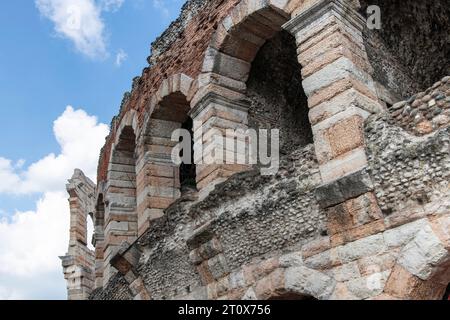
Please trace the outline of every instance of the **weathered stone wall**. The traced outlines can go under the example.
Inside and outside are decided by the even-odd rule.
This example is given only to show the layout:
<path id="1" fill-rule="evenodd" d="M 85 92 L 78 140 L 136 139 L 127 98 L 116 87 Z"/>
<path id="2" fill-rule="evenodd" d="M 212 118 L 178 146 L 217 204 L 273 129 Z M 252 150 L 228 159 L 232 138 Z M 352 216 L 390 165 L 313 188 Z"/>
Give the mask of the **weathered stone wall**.
<path id="1" fill-rule="evenodd" d="M 93 218 L 92 216 L 95 210 L 95 184 L 80 171 L 82 170 L 76 169 L 72 177 L 68 181 L 66 188 L 70 196 L 69 200 L 70 210 L 70 235 L 68 249 L 66 255 L 61 257 L 64 276 L 67 282 L 68 300 L 80 300 L 87 299 L 91 293 L 94 287 L 95 275 L 95 255 L 93 251 L 88 248 L 88 242 L 93 239 L 88 239 L 87 224 L 87 219 Z"/>
<path id="2" fill-rule="evenodd" d="M 369 56 L 375 71 L 375 78 L 388 88 L 395 91 L 402 98 L 406 98 L 416 92 L 422 91 L 431 86 L 438 79 L 450 74 L 450 36 L 448 31 L 450 27 L 450 4 L 448 0 L 430 1 L 373 0 L 361 0 L 361 11 L 364 15 L 368 5 L 378 5 L 381 9 L 381 19 L 382 23 L 381 30 L 364 30 L 370 40 L 369 45 L 375 50 L 368 50 Z"/>
<path id="3" fill-rule="evenodd" d="M 409 135 L 397 127 L 390 125 L 386 122 L 381 121 L 381 115 L 378 119 L 374 119 L 366 125 L 367 133 L 370 175 L 372 175 L 379 205 L 387 213 L 407 210 L 408 206 L 416 206 L 423 205 L 434 199 L 442 197 L 442 190 L 446 191 L 450 177 L 450 164 L 449 131 L 448 127 L 422 139 Z"/>
<path id="4" fill-rule="evenodd" d="M 251 102 L 249 110 L 249 126 L 253 128 L 270 129 L 276 129 L 283 128 L 280 132 L 280 152 L 287 154 L 299 147 L 312 142 L 312 131 L 309 123 L 307 98 L 302 88 L 301 67 L 297 60 L 295 38 L 286 31 L 282 31 L 263 45 L 252 64 L 252 68 L 247 83 L 247 95 Z"/>
<path id="5" fill-rule="evenodd" d="M 191 1 L 184 7 L 182 15 L 153 46 L 152 66 L 134 80 L 131 94 L 127 95 L 102 153 L 99 168 L 100 193 L 105 192 L 105 214 L 126 208 L 127 215 L 114 215 L 119 226 L 124 218 L 138 221 L 137 238 L 114 235 L 105 242 L 115 246 L 109 253 L 103 287 L 93 291 L 92 299 L 263 299 L 288 297 L 326 299 L 440 299 L 450 281 L 449 153 L 448 122 L 443 121 L 447 107 L 448 77 L 426 91 L 422 85 L 441 71 L 420 59 L 428 75 L 413 67 L 416 51 L 409 42 L 400 45 L 397 56 L 385 54 L 392 39 L 382 32 L 368 45 L 364 19 L 358 13 L 358 1 L 338 0 L 287 0 Z M 232 164 L 197 165 L 197 186 L 200 190 L 179 196 L 179 168 L 169 159 L 174 146 L 167 138 L 189 116 L 205 124 L 205 135 L 193 137 L 194 143 L 205 142 L 207 153 L 221 146 L 210 141 L 217 133 L 229 129 L 256 127 L 279 127 L 282 133 L 283 154 L 278 173 L 272 176 L 260 175 L 259 166 Z M 121 150 L 121 134 L 136 137 L 129 143 L 127 168 L 134 165 L 136 173 L 136 190 L 113 185 L 104 171 L 117 164 L 111 155 Z M 381 102 L 420 90 L 425 92 L 389 108 Z M 137 208 L 126 206 L 127 195 L 136 196 Z M 437 14 L 438 23 L 445 23 L 445 17 Z M 194 135 L 203 129 L 194 124 Z M 295 35 L 295 44 L 287 33 Z"/>
<path id="6" fill-rule="evenodd" d="M 326 231 L 324 212 L 319 208 L 314 195 L 314 189 L 320 182 L 317 164 L 312 146 L 310 145 L 295 151 L 282 160 L 279 173 L 273 177 L 261 176 L 258 169 L 236 175 L 220 185 L 203 201 L 193 206 L 190 212 L 195 218 L 197 228 L 203 230 L 193 238 L 201 238 L 203 233 L 216 235 L 217 240 L 222 244 L 222 251 L 230 269 L 234 269 L 256 257 L 266 254 L 272 254 L 278 250 L 292 246 L 314 237 Z"/>
<path id="7" fill-rule="evenodd" d="M 437 82 L 431 87 L 422 92 L 412 95 L 408 100 L 399 102 L 395 104 L 389 109 L 394 121 L 397 125 L 416 135 L 424 135 L 432 132 L 439 128 L 447 126 L 450 122 L 450 78 L 448 76 Z"/>
<path id="8" fill-rule="evenodd" d="M 129 284 L 122 275 L 117 274 L 111 278 L 107 285 L 103 288 L 99 288 L 93 291 L 89 298 L 91 300 L 133 300 L 134 296 L 129 288 Z"/>
<path id="9" fill-rule="evenodd" d="M 98 170 L 98 181 L 106 180 L 107 167 L 116 130 L 121 118 L 128 110 L 133 109 L 139 113 L 139 120 L 141 125 L 145 115 L 151 96 L 156 93 L 163 81 L 171 75 L 178 74 L 184 74 L 194 78 L 200 73 L 206 50 L 212 36 L 219 23 L 240 0 L 223 1 L 207 0 L 202 1 L 190 0 L 184 7 L 183 15 L 191 18 L 188 22 L 174 23 L 160 39 L 153 44 L 154 55 L 148 59 L 151 65 L 143 70 L 142 75 L 133 79 L 132 89 L 130 93 L 125 93 L 120 110 L 120 114 L 113 120 L 111 132 L 101 153 Z"/>
<path id="10" fill-rule="evenodd" d="M 186 294 L 200 286 L 200 278 L 190 261 L 189 256 L 189 251 L 186 243 L 189 233 L 192 232 L 192 221 L 187 212 L 190 203 L 189 194 L 185 196 L 167 209 L 164 216 L 154 222 L 145 234 L 138 240 L 138 244 L 143 252 L 137 268 L 138 273 L 140 274 L 153 299 L 167 299 Z"/>

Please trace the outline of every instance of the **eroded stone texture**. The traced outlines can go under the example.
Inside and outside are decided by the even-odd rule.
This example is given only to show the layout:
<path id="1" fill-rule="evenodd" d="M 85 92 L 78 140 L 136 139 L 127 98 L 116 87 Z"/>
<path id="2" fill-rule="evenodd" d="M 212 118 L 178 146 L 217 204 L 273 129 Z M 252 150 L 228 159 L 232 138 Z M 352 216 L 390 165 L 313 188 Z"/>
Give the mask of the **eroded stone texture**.
<path id="1" fill-rule="evenodd" d="M 133 296 L 131 291 L 129 287 L 129 283 L 126 281 L 124 277 L 118 274 L 112 277 L 105 288 L 100 288 L 93 291 L 89 298 L 91 300 L 133 300 Z"/>
<path id="2" fill-rule="evenodd" d="M 369 5 L 378 5 L 381 10 L 382 29 L 365 32 L 370 39 L 369 44 L 373 49 L 368 50 L 371 62 L 375 69 L 376 79 L 389 88 L 393 89 L 403 98 L 407 98 L 412 94 L 432 86 L 435 81 L 450 74 L 450 36 L 448 31 L 450 27 L 450 7 L 447 0 L 427 2 L 423 1 L 379 0 L 361 0 L 361 11 L 364 15 Z"/>
<path id="3" fill-rule="evenodd" d="M 439 130 L 424 140 L 408 134 L 398 127 L 392 125 L 382 116 L 377 115 L 370 119 L 366 126 L 370 173 L 373 179 L 376 195 L 381 208 L 387 213 L 403 210 L 409 205 L 422 205 L 428 203 L 447 190 L 450 174 L 449 170 L 450 160 L 449 142 L 450 142 L 448 128 Z"/>
<path id="4" fill-rule="evenodd" d="M 231 0 L 227 1 L 190 0 L 183 8 L 180 18 L 153 44 L 151 66 L 133 81 L 132 92 L 125 95 L 119 116 L 113 120 L 111 132 L 101 153 L 97 187 L 77 171 L 68 187 L 72 218 L 69 252 L 63 260 L 70 298 L 117 299 L 442 299 L 450 281 L 450 169 L 448 105 L 448 56 L 448 35 L 433 31 L 433 26 L 448 27 L 448 8 L 440 1 L 419 4 L 381 1 L 386 28 L 379 32 L 367 31 L 363 16 L 367 1 L 332 0 L 288 1 Z M 197 189 L 180 192 L 180 168 L 169 158 L 175 144 L 168 137 L 190 117 L 194 120 L 194 135 L 202 130 L 195 120 L 204 121 L 206 136 L 196 135 L 193 142 L 207 142 L 206 155 L 223 146 L 211 140 L 226 129 L 280 128 L 282 149 L 279 170 L 275 175 L 261 175 L 261 165 L 235 164 L 200 164 L 196 171 Z M 89 213 L 93 213 L 96 227 L 95 254 L 87 249 L 85 222 Z M 413 15 L 418 19 L 411 30 Z M 227 150 L 234 158 L 235 150 Z"/>
<path id="5" fill-rule="evenodd" d="M 307 98 L 302 89 L 301 83 L 302 79 L 300 66 L 296 57 L 295 39 L 288 32 L 283 31 L 267 42 L 260 50 L 252 64 L 252 69 L 247 83 L 248 89 L 247 94 L 251 102 L 249 113 L 249 125 L 253 128 L 271 129 L 282 128 L 280 146 L 282 153 L 288 153 L 298 147 L 312 142 L 312 132 L 309 124 Z"/>

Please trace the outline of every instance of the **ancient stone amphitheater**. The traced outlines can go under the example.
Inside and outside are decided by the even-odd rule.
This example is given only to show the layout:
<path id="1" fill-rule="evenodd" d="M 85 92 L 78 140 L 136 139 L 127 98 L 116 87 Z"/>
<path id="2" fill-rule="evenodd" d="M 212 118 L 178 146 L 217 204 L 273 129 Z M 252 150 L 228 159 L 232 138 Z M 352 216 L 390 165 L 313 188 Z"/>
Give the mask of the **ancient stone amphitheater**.
<path id="1" fill-rule="evenodd" d="M 112 120 L 110 133 L 100 155 L 96 185 L 78 169 L 69 181 L 71 229 L 68 253 L 61 258 L 70 299 L 443 299 L 450 281 L 450 76 L 450 1 L 354 0 L 190 0 L 185 4 L 179 17 L 153 44 L 148 66 L 132 83 L 132 89 L 124 95 L 119 114 Z M 194 132 L 193 146 L 203 143 L 202 155 L 222 148 L 214 137 L 227 129 L 280 129 L 280 160 L 277 175 L 261 175 L 259 165 L 213 163 L 177 166 L 170 157 L 176 143 L 170 138 L 176 128 L 185 128 Z M 381 29 L 368 28 L 368 8 L 376 4 L 381 10 Z M 94 225 L 93 251 L 87 247 L 87 221 L 92 217 Z"/>

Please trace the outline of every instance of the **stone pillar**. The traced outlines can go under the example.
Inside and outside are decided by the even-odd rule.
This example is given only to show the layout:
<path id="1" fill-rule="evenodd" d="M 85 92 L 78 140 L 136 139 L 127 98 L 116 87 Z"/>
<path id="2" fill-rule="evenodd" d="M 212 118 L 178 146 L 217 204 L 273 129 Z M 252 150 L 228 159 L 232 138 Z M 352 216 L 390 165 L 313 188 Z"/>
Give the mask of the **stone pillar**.
<path id="1" fill-rule="evenodd" d="M 139 148 L 142 155 L 138 160 L 137 169 L 137 189 L 138 233 L 140 237 L 148 228 L 152 220 L 156 219 L 164 215 L 163 210 L 170 206 L 174 201 L 180 197 L 180 187 L 179 166 L 173 163 L 171 156 L 172 150 L 177 143 L 171 140 L 172 132 L 181 127 L 181 123 L 177 122 L 157 119 L 151 119 L 150 126 L 142 144 Z"/>
<path id="2" fill-rule="evenodd" d="M 103 202 L 97 204 L 96 208 L 96 212 L 94 214 L 94 228 L 93 244 L 95 248 L 95 268 L 94 266 L 95 274 L 95 288 L 102 287 L 103 285 L 103 277 L 104 267 L 103 263 L 104 259 L 104 240 L 105 242 L 104 235 L 104 206 Z"/>
<path id="3" fill-rule="evenodd" d="M 136 174 L 134 152 L 123 150 L 114 150 L 109 166 L 107 183 L 105 187 L 105 203 L 104 256 L 104 282 L 105 284 L 116 271 L 112 269 L 109 261 L 117 252 L 123 242 L 132 243 L 136 240 L 137 236 L 136 190 Z"/>
<path id="4" fill-rule="evenodd" d="M 68 300 L 84 300 L 88 298 L 94 287 L 94 254 L 87 246 L 87 218 L 88 214 L 93 212 L 94 208 L 94 196 L 95 186 L 80 170 L 76 170 L 66 187 L 70 196 L 69 200 L 70 206 L 70 235 L 69 246 L 67 254 L 61 257 L 64 275 L 67 282 Z"/>
<path id="5" fill-rule="evenodd" d="M 379 104 L 373 79 L 370 75 L 372 71 L 368 59 L 363 42 L 362 30 L 365 26 L 365 21 L 357 12 L 352 1 L 342 0 L 318 0 L 306 2 L 294 14 L 298 14 L 283 26 L 295 36 L 298 47 L 298 59 L 302 66 L 303 86 L 308 98 L 308 102 L 310 110 L 309 115 L 314 135 L 315 148 L 320 167 L 321 176 L 324 183 L 330 182 L 352 173 L 359 171 L 367 166 L 367 160 L 364 146 L 363 129 L 363 122 L 372 113 L 381 112 L 383 107 Z"/>
<path id="6" fill-rule="evenodd" d="M 248 103 L 241 100 L 232 100 L 211 91 L 203 97 L 194 107 L 191 111 L 191 116 L 194 122 L 194 156 L 197 170 L 196 177 L 199 194 L 200 199 L 207 195 L 214 187 L 217 184 L 226 180 L 226 178 L 235 173 L 250 169 L 250 164 L 237 164 L 237 157 L 242 155 L 238 154 L 234 145 L 234 140 L 225 140 L 226 129 L 234 130 L 239 129 L 246 130 L 248 122 L 247 116 L 248 108 Z M 227 159 L 235 159 L 234 163 L 230 163 Z"/>

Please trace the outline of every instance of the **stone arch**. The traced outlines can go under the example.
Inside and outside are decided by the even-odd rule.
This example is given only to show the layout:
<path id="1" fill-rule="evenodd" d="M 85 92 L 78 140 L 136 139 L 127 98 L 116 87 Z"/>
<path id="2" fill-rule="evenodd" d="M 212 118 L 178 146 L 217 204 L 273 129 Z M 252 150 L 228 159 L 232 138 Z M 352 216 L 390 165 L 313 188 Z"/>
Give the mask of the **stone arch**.
<path id="1" fill-rule="evenodd" d="M 105 282 L 116 272 L 111 267 L 109 262 L 123 242 L 133 243 L 137 237 L 138 225 L 136 187 L 137 139 L 138 124 L 135 110 L 130 110 L 122 118 L 115 131 L 115 138 L 108 166 L 107 178 L 108 182 L 105 192 L 104 201 L 105 205 L 104 228 L 105 244 L 104 242 Z"/>
<path id="2" fill-rule="evenodd" d="M 143 233 L 149 226 L 150 221 L 161 217 L 167 207 L 180 197 L 181 193 L 179 166 L 173 163 L 171 155 L 173 148 L 178 142 L 171 141 L 172 131 L 186 126 L 192 128 L 192 123 L 189 123 L 190 115 L 190 108 L 189 99 L 194 86 L 194 80 L 183 74 L 176 74 L 164 80 L 157 92 L 151 99 L 141 135 L 143 151 L 137 167 L 138 197 L 139 234 Z"/>
<path id="3" fill-rule="evenodd" d="M 196 96 L 193 100 L 194 104 L 208 92 L 217 90 L 222 94 L 232 99 L 241 99 L 246 88 L 246 83 L 253 59 L 263 44 L 281 30 L 281 26 L 289 20 L 290 14 L 288 8 L 288 1 L 284 0 L 259 1 L 245 0 L 240 2 L 218 26 L 206 51 L 202 69 L 202 73 L 199 77 L 199 89 Z"/>
<path id="4" fill-rule="evenodd" d="M 70 238 L 68 251 L 66 255 L 61 257 L 64 270 L 64 275 L 68 285 L 68 298 L 71 300 L 86 299 L 94 288 L 94 252 L 88 248 L 87 229 L 87 223 L 88 215 L 94 211 L 95 191 L 95 184 L 78 169 L 76 169 L 72 177 L 66 187 L 70 197 L 69 201 L 70 207 Z"/>
<path id="5" fill-rule="evenodd" d="M 300 294 L 295 292 L 285 291 L 286 292 L 282 292 L 275 294 L 275 295 L 268 298 L 267 300 L 314 300 L 319 300 L 307 294 Z"/>
<path id="6" fill-rule="evenodd" d="M 180 94 L 184 96 L 189 102 L 192 97 L 192 93 L 195 89 L 193 83 L 194 85 L 194 80 L 190 77 L 182 73 L 178 74 L 172 75 L 167 78 L 163 80 L 160 86 L 156 92 L 150 99 L 150 100 L 147 112 L 147 118 L 146 123 L 149 119 L 153 113 L 160 103 L 168 96 L 174 94 Z"/>
<path id="7" fill-rule="evenodd" d="M 405 245 L 401 251 L 383 292 L 389 297 L 404 299 L 419 300 L 439 300 L 443 298 L 450 281 L 450 217 L 446 216 L 442 216 L 432 220 L 421 229 L 410 242 Z"/>
<path id="8" fill-rule="evenodd" d="M 126 128 L 131 128 L 136 136 L 140 136 L 139 135 L 138 116 L 136 111 L 132 109 L 131 109 L 122 117 L 116 129 L 116 133 L 114 142 L 113 146 L 113 150 L 120 142 L 121 136 L 123 132 Z"/>
<path id="9" fill-rule="evenodd" d="M 255 100 L 249 99 L 248 92 L 248 81 L 255 58 L 268 41 L 281 32 L 285 32 L 292 39 L 293 47 L 293 60 L 298 68 L 298 90 L 303 91 L 302 108 L 302 121 L 297 127 L 306 127 L 308 138 L 299 145 L 304 145 L 312 142 L 312 131 L 308 116 L 307 98 L 302 86 L 301 67 L 297 58 L 295 38 L 281 28 L 291 18 L 291 13 L 298 2 L 286 1 L 260 1 L 244 0 L 235 6 L 224 20 L 219 25 L 206 51 L 201 73 L 198 78 L 198 90 L 191 101 L 193 118 L 198 123 L 210 124 L 205 126 L 204 136 L 215 137 L 219 134 L 210 133 L 218 130 L 222 132 L 228 129 L 234 130 L 239 129 L 257 128 L 255 120 L 257 112 L 252 112 Z M 236 160 L 233 165 L 228 164 L 221 164 L 215 167 L 207 166 L 200 166 L 198 170 L 198 176 L 203 177 L 203 181 L 199 181 L 199 185 L 202 190 L 201 194 L 207 193 L 216 184 L 223 181 L 232 174 L 250 169 L 250 162 L 243 165 Z M 275 116 L 290 118 L 282 112 L 277 115 L 271 109 L 272 114 L 264 119 L 264 126 L 260 126 L 261 129 L 282 129 L 288 121 L 281 121 Z M 243 155 L 235 149 L 231 150 L 235 159 L 248 158 L 248 147 Z M 284 131 L 286 137 L 301 136 L 303 132 L 290 132 Z M 213 150 L 226 148 L 227 157 L 229 153 L 227 138 L 225 146 L 218 144 Z M 204 151 L 203 157 L 208 157 L 208 153 Z M 213 144 L 212 139 L 204 143 Z M 270 122 L 276 117 L 275 125 Z M 233 137 L 234 142 L 240 137 Z"/>
<path id="10" fill-rule="evenodd" d="M 283 300 L 287 299 L 302 300 L 325 300 L 330 299 L 335 288 L 336 283 L 334 279 L 327 275 L 319 271 L 311 269 L 302 265 L 298 265 L 285 268 L 280 267 L 276 269 L 269 275 L 257 281 L 253 288 L 250 288 L 244 296 L 244 299 L 275 300 Z"/>

